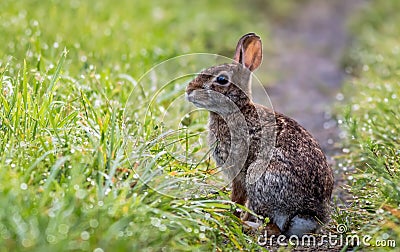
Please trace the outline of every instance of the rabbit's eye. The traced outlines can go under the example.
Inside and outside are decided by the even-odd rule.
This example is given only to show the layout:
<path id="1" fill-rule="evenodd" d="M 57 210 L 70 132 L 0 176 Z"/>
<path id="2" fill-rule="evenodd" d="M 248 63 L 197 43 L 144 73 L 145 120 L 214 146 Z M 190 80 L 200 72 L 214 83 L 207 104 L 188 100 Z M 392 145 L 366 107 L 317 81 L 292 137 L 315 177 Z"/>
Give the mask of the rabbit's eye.
<path id="1" fill-rule="evenodd" d="M 216 81 L 218 84 L 225 85 L 229 82 L 229 78 L 225 75 L 221 74 L 222 75 L 217 76 Z"/>

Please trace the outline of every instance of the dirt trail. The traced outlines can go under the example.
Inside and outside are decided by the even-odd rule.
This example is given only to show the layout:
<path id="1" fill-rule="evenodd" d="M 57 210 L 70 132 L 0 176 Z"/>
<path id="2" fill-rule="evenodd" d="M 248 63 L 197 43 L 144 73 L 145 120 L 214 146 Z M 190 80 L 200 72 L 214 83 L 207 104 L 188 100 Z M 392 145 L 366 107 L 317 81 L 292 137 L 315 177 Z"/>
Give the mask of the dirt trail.
<path id="1" fill-rule="evenodd" d="M 271 41 L 274 51 L 274 55 L 265 55 L 262 72 L 276 77 L 274 83 L 268 83 L 267 91 L 275 110 L 283 113 L 295 119 L 315 136 L 326 153 L 329 160 L 333 163 L 332 156 L 338 153 L 337 146 L 339 139 L 340 131 L 337 126 L 336 121 L 332 118 L 331 113 L 335 99 L 340 98 L 339 92 L 346 75 L 340 63 L 346 48 L 349 44 L 350 38 L 346 25 L 349 19 L 363 4 L 362 0 L 310 0 L 301 5 L 286 22 L 278 24 L 272 24 Z M 336 185 L 344 183 L 342 171 L 336 171 Z M 343 191 L 336 186 L 335 195 L 343 199 Z M 262 93 L 253 91 L 254 98 L 257 102 L 257 94 Z"/>

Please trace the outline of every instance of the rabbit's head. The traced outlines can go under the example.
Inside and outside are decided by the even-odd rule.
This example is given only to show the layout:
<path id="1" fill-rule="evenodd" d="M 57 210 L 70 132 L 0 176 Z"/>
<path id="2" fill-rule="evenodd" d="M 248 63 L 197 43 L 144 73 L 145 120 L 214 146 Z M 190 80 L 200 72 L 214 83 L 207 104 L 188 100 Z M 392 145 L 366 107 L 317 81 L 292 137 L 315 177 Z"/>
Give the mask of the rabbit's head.
<path id="1" fill-rule="evenodd" d="M 203 71 L 193 80 L 189 84 L 186 90 L 186 96 L 188 100 L 198 107 L 219 113 L 227 112 L 229 109 L 227 105 L 227 98 L 239 108 L 248 104 L 251 100 L 251 73 L 261 64 L 262 58 L 262 46 L 260 37 L 253 33 L 250 33 L 245 35 L 239 40 L 234 57 L 234 62 L 211 67 Z"/>

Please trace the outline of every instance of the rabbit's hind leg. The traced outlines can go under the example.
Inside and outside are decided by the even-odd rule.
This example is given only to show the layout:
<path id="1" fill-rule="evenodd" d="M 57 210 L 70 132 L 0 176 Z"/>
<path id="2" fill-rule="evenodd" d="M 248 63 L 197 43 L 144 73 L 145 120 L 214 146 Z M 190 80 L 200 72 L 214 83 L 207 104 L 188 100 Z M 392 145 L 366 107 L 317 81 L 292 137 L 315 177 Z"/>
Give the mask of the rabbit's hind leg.
<path id="1" fill-rule="evenodd" d="M 313 217 L 305 215 L 295 215 L 291 220 L 288 229 L 286 233 L 287 236 L 295 235 L 299 237 L 304 236 L 302 235 L 316 233 L 318 230 L 320 226 L 318 222 Z"/>

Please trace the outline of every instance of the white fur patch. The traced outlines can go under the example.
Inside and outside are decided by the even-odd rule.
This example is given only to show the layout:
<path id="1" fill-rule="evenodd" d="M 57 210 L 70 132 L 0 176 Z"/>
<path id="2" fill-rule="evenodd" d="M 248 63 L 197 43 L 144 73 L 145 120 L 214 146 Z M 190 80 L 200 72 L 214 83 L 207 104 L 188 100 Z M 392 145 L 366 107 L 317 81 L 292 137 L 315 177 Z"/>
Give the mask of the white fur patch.
<path id="1" fill-rule="evenodd" d="M 291 222 L 287 235 L 291 236 L 292 235 L 301 236 L 305 234 L 315 232 L 318 227 L 317 223 L 314 219 L 310 218 L 302 218 L 298 216 L 295 216 L 291 221 Z"/>

